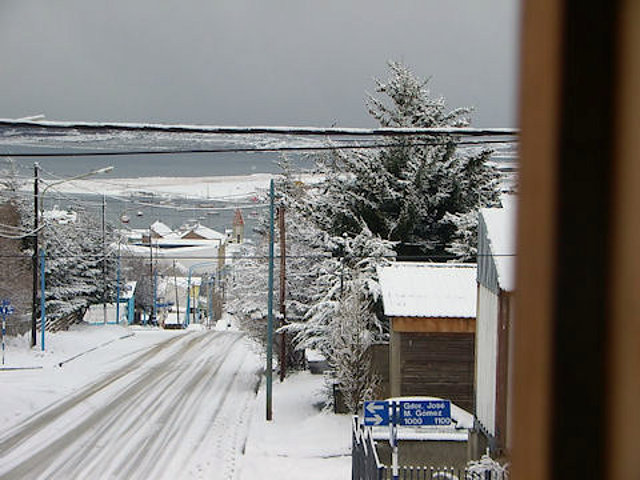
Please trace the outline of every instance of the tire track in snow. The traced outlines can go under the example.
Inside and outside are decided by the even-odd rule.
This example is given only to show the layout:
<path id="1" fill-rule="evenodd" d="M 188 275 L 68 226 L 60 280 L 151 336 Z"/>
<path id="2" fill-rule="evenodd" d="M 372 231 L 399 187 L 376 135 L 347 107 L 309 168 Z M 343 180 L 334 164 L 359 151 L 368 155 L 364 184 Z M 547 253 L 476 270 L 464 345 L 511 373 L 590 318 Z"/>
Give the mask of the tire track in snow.
<path id="1" fill-rule="evenodd" d="M 85 419 L 39 450 L 22 458 L 21 462 L 0 478 L 182 478 L 186 468 L 195 477 L 206 465 L 196 464 L 196 469 L 189 469 L 193 455 L 211 449 L 213 439 L 229 433 L 228 428 L 237 427 L 231 431 L 233 440 L 223 448 L 223 465 L 218 465 L 214 472 L 224 472 L 224 478 L 231 478 L 246 432 L 237 431 L 242 422 L 235 418 L 228 425 L 229 410 L 242 418 L 255 395 L 254 388 L 257 378 L 255 372 L 247 374 L 244 366 L 248 354 L 243 348 L 235 348 L 241 336 L 237 334 L 205 333 L 182 343 L 172 357 L 176 357 L 176 362 L 163 362 L 159 366 L 150 368 L 111 398 Z M 93 399 L 85 391 L 73 398 L 80 402 Z M 185 427 L 192 430 L 191 439 L 184 440 Z M 22 441 L 27 437 L 25 432 L 17 431 Z M 224 418 L 221 422 L 219 417 L 224 408 Z M 122 369 L 113 375 L 113 383 Z M 37 421 L 37 431 L 44 429 Z M 92 391 L 104 380 L 88 389 Z M 63 403 L 70 405 L 75 404 L 71 400 Z"/>
<path id="2" fill-rule="evenodd" d="M 68 478 L 70 474 L 61 475 L 65 471 L 80 470 L 85 464 L 105 462 L 104 458 L 107 458 L 118 452 L 107 448 L 99 448 L 99 441 L 103 442 L 109 432 L 112 436 L 114 430 L 125 438 L 128 431 L 133 431 L 144 426 L 145 412 L 153 411 L 161 397 L 149 395 L 149 387 L 164 391 L 174 383 L 178 373 L 167 368 L 159 369 L 155 368 L 146 372 L 144 380 L 135 385 L 135 389 L 122 392 L 115 401 L 110 403 L 108 407 L 111 413 L 104 423 L 91 434 L 83 449 L 76 451 L 74 456 L 58 463 L 63 463 L 55 473 L 61 474 L 60 478 Z M 187 349 L 195 347 L 195 342 L 201 340 L 197 338 L 190 341 L 186 347 L 178 352 L 183 355 Z M 97 451 L 96 455 L 87 455 L 85 451 Z"/>
<path id="3" fill-rule="evenodd" d="M 132 463 L 139 464 L 150 449 L 148 443 L 161 433 L 149 425 L 162 425 L 176 408 L 172 408 L 181 401 L 184 382 L 188 379 L 191 371 L 183 372 L 173 367 L 173 363 L 165 363 L 151 373 L 153 381 L 144 384 L 135 395 L 120 395 L 118 404 L 110 407 L 113 413 L 90 438 L 89 443 L 83 451 L 76 452 L 73 463 L 67 461 L 55 472 L 57 478 L 83 477 L 92 478 L 103 476 L 108 472 L 121 472 L 125 464 Z M 131 445 L 130 434 L 144 430 L 148 432 L 147 437 L 139 444 Z M 207 341 L 197 345 L 197 349 L 207 349 L 216 340 L 217 336 L 206 336 Z M 127 448 L 138 454 L 125 455 Z M 120 478 L 131 478 L 131 476 L 119 474 Z M 86 455 L 88 450 L 92 455 Z M 100 440 L 103 444 L 98 447 Z M 118 439 L 117 443 L 112 439 Z"/>
<path id="4" fill-rule="evenodd" d="M 175 337 L 154 347 L 104 379 L 92 385 L 71 398 L 35 415 L 17 427 L 17 431 L 9 435 L 0 442 L 0 449 L 4 445 L 3 456 L 6 460 L 8 454 L 30 439 L 34 439 L 38 434 L 46 445 L 30 449 L 29 455 L 14 468 L 0 475 L 0 479 L 25 478 L 28 472 L 33 472 L 29 477 L 40 475 L 64 449 L 66 445 L 71 444 L 92 428 L 94 424 L 102 418 L 108 417 L 110 413 L 106 408 L 99 409 L 83 420 L 79 420 L 75 426 L 66 426 L 66 431 L 59 435 L 55 432 L 48 432 L 51 436 L 48 440 L 42 431 L 61 419 L 65 419 L 73 414 L 75 407 L 82 406 L 86 409 L 86 404 L 91 398 L 115 385 L 117 381 L 136 371 L 150 361 L 165 352 L 175 343 L 182 339 L 182 345 L 178 345 L 177 355 L 187 352 L 206 336 L 202 335 L 187 334 Z M 154 380 L 153 372 L 147 371 L 141 376 L 134 378 L 132 382 L 125 387 L 114 402 L 129 395 L 134 395 Z"/>
<path id="5" fill-rule="evenodd" d="M 97 382 L 68 399 L 57 403 L 31 416 L 10 430 L 0 441 L 0 450 L 5 455 L 11 450 L 17 447 L 27 438 L 32 437 L 39 431 L 75 406 L 109 386 L 135 370 L 148 360 L 171 346 L 183 337 L 174 337 L 164 342 L 159 344 L 134 359 L 128 364 L 113 373 L 109 374 L 103 379 Z"/>
<path id="6" fill-rule="evenodd" d="M 211 365 L 203 364 L 190 381 L 181 388 L 181 394 L 179 400 L 185 400 L 181 408 L 168 410 L 164 420 L 160 422 L 161 428 L 156 437 L 152 438 L 148 445 L 150 451 L 164 452 L 168 451 L 172 452 L 174 464 L 179 459 L 182 464 L 187 464 L 191 456 L 191 449 L 182 447 L 179 442 L 175 446 L 176 441 L 185 425 L 193 425 L 207 394 L 219 380 L 217 376 L 227 358 L 229 353 L 241 337 L 237 335 L 231 343 L 225 346 L 225 350 L 217 354 L 215 358 L 218 363 L 212 371 Z M 151 478 L 158 478 L 164 468 L 153 455 L 139 455 L 141 462 L 131 461 L 125 476 L 129 478 L 141 478 L 147 475 Z M 153 475 L 153 469 L 160 470 L 159 475 Z"/>

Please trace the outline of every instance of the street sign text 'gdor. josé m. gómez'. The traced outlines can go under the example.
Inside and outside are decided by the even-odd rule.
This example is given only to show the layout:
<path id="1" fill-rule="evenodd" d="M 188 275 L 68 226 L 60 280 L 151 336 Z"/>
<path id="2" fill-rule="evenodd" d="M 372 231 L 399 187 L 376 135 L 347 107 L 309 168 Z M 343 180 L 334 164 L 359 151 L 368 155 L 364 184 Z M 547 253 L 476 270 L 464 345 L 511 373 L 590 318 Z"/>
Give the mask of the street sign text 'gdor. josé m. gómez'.
<path id="1" fill-rule="evenodd" d="M 444 426 L 452 424 L 451 415 L 451 402 L 448 400 L 426 400 L 394 401 L 391 400 L 387 401 L 368 401 L 364 403 L 364 424 L 370 426 L 379 426 L 388 425 L 390 421 L 394 422 L 399 425 L 412 426 Z"/>

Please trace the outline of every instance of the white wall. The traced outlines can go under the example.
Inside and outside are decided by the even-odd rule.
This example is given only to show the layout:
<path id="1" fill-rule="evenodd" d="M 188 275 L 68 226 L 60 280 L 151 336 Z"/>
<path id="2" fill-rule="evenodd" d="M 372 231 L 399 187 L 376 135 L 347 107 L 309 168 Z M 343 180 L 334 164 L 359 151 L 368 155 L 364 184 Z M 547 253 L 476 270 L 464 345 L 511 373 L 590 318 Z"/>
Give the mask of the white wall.
<path id="1" fill-rule="evenodd" d="M 479 284 L 478 289 L 478 301 L 476 333 L 476 416 L 479 422 L 488 430 L 490 434 L 495 435 L 496 390 L 497 356 L 498 311 L 499 307 L 498 295 Z"/>

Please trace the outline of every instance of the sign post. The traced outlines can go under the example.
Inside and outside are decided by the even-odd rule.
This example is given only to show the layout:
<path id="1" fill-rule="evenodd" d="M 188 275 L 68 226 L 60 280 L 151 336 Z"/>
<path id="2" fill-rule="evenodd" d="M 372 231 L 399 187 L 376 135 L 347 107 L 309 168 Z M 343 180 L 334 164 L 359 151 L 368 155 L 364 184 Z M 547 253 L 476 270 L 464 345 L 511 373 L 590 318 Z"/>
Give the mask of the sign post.
<path id="1" fill-rule="evenodd" d="M 369 426 L 385 426 L 389 424 L 389 404 L 385 401 L 364 401 L 364 425 Z"/>
<path id="2" fill-rule="evenodd" d="M 393 401 L 390 402 L 391 414 L 391 421 L 389 424 L 390 428 L 389 443 L 392 450 L 392 480 L 399 480 L 399 470 L 398 447 L 397 435 L 398 419 L 398 406 L 399 408 L 398 402 Z"/>
<path id="3" fill-rule="evenodd" d="M 451 413 L 451 402 L 447 400 L 432 399 L 428 400 L 378 401 L 364 401 L 364 426 L 389 426 L 389 444 L 392 450 L 392 480 L 399 480 L 398 435 L 398 426 L 429 427 L 448 426 L 452 424 Z"/>
<path id="4" fill-rule="evenodd" d="M 446 426 L 452 424 L 451 415 L 451 404 L 449 400 L 429 400 L 425 401 L 404 401 L 400 402 L 400 413 L 401 415 L 400 424 L 410 426 Z"/>
<path id="5" fill-rule="evenodd" d="M 403 426 L 444 426 L 451 425 L 452 421 L 451 416 L 451 402 L 448 400 L 444 400 L 432 399 L 434 400 L 396 401 L 364 401 L 364 425 L 369 426 L 386 426 L 395 421 L 396 424 Z"/>
<path id="6" fill-rule="evenodd" d="M 5 346 L 6 324 L 6 317 L 14 313 L 14 308 L 8 300 L 3 300 L 0 306 L 0 313 L 2 317 L 2 328 L 1 332 L 2 338 L 2 365 L 6 364 L 5 363 Z"/>

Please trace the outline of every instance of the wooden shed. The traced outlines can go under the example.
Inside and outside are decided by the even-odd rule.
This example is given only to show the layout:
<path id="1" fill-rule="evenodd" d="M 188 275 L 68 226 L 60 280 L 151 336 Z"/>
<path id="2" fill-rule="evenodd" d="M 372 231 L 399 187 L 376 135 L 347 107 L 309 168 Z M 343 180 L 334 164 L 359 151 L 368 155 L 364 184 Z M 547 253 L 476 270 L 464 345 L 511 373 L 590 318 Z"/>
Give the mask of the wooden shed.
<path id="1" fill-rule="evenodd" d="M 379 270 L 385 316 L 390 320 L 390 384 L 392 396 L 434 396 L 451 400 L 468 411 L 474 411 L 474 371 L 476 288 L 476 266 L 469 264 L 451 264 L 396 262 Z"/>

